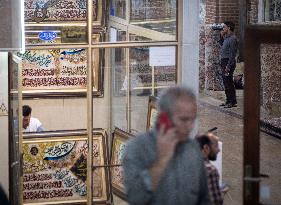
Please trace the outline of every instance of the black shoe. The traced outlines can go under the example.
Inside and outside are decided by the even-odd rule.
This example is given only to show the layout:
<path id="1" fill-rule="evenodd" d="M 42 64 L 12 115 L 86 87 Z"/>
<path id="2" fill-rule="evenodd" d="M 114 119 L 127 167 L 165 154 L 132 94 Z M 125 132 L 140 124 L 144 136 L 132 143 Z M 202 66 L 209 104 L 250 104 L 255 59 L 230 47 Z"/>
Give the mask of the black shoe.
<path id="1" fill-rule="evenodd" d="M 225 105 L 224 108 L 232 108 L 233 106 L 233 104 L 229 103 Z"/>
<path id="2" fill-rule="evenodd" d="M 223 103 L 218 106 L 226 106 L 227 103 Z"/>

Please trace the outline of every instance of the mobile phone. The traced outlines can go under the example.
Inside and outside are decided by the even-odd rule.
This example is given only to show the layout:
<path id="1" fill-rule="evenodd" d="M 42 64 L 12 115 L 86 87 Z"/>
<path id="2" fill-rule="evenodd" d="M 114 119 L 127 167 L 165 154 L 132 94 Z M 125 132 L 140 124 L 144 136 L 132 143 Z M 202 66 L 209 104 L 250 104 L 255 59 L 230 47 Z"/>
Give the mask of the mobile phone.
<path id="1" fill-rule="evenodd" d="M 210 129 L 206 132 L 212 132 L 218 129 L 217 127 L 214 127 Z"/>
<path id="2" fill-rule="evenodd" d="M 159 114 L 158 121 L 158 128 L 161 128 L 159 127 L 164 125 L 165 129 L 165 132 L 169 129 L 173 127 L 172 121 L 171 121 L 167 112 L 162 112 Z"/>

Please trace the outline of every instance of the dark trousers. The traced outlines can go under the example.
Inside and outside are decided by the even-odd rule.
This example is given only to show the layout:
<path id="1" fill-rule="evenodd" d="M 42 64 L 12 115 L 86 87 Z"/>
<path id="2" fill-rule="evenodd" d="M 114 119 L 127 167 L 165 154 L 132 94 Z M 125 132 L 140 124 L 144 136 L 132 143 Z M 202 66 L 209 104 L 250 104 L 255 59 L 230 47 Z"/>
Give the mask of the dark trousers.
<path id="1" fill-rule="evenodd" d="M 231 67 L 229 73 L 226 73 L 225 70 L 226 67 L 228 62 L 228 59 L 221 59 L 221 65 L 223 81 L 224 87 L 225 87 L 226 103 L 236 104 L 237 102 L 236 97 L 236 93 L 234 84 L 233 79 L 233 74 L 235 67 L 235 65 L 232 69 Z"/>

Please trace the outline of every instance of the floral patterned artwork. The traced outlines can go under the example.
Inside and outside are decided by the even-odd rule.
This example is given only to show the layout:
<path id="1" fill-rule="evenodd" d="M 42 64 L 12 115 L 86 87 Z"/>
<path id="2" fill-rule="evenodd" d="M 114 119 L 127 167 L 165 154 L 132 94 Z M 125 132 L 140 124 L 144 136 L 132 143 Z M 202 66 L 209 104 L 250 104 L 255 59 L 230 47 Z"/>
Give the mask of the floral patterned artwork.
<path id="1" fill-rule="evenodd" d="M 77 140 L 59 141 L 51 140 L 47 142 L 25 142 L 23 145 L 23 197 L 24 203 L 35 203 L 50 202 L 86 200 L 87 192 L 86 182 L 87 178 L 87 161 L 88 149 L 87 140 Z M 105 173 L 104 169 L 99 168 L 93 171 L 93 193 L 94 199 L 101 200 L 106 200 Z M 103 140 L 102 136 L 95 135 L 93 141 L 93 163 L 96 165 L 105 165 L 105 157 L 103 147 Z"/>
<path id="2" fill-rule="evenodd" d="M 86 21 L 87 17 L 87 0 L 25 0 L 24 5 L 24 12 L 25 22 L 34 22 L 38 23 L 42 22 L 63 21 Z M 93 19 L 96 20 L 98 15 L 97 12 L 98 11 L 97 0 L 93 0 Z"/>

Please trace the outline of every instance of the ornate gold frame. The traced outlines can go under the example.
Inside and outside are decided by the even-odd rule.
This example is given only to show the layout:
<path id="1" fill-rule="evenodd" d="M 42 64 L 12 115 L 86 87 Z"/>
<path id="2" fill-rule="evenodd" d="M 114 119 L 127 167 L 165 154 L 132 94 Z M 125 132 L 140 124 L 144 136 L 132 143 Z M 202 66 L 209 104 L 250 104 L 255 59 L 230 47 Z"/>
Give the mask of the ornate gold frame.
<path id="1" fill-rule="evenodd" d="M 30 158 L 31 156 L 26 155 L 25 151 L 28 149 L 31 152 L 33 148 L 37 151 L 41 149 L 40 144 L 52 143 L 59 147 L 59 144 L 63 142 L 75 142 L 84 141 L 89 143 L 86 130 L 72 130 L 67 131 L 56 131 L 52 132 L 32 133 L 23 133 L 23 164 L 24 166 L 26 157 Z M 88 172 L 92 173 L 93 179 L 96 180 L 93 176 L 93 172 L 97 169 L 102 169 L 101 176 L 97 180 L 102 180 L 101 181 L 101 197 L 93 197 L 93 203 L 105 204 L 109 201 L 111 196 L 110 192 L 109 179 L 108 161 L 107 144 L 107 136 L 105 131 L 101 129 L 93 129 L 93 140 L 97 140 L 97 146 L 101 146 L 93 151 L 93 155 L 100 154 L 101 158 L 97 162 L 100 164 L 95 164 L 87 165 L 87 174 Z M 46 200 L 36 201 L 25 203 L 23 200 L 23 204 L 47 204 L 53 203 L 68 204 L 85 204 L 87 201 L 87 196 L 92 189 L 87 189 L 87 195 L 86 195 L 80 199 L 72 200 L 67 199 L 65 200 L 52 200 L 54 201 Z M 70 154 L 74 149 L 73 147 L 69 153 L 61 158 L 64 160 L 66 156 Z M 93 192 L 98 191 L 94 189 L 93 183 L 95 182 L 91 181 Z M 24 145 L 34 146 L 28 148 Z M 36 161 L 40 160 L 40 155 Z M 24 179 L 24 169 L 22 169 Z M 69 170 L 69 174 L 74 172 Z M 88 179 L 84 183 L 85 186 L 88 180 Z M 73 167 L 76 163 L 73 162 Z M 32 172 L 33 175 L 37 172 Z M 70 187 L 74 189 L 74 186 Z M 71 175 L 73 178 L 74 174 Z M 49 171 L 51 172 L 51 168 Z M 95 169 L 92 168 L 95 167 Z M 43 190 L 46 191 L 46 189 Z"/>
<path id="2" fill-rule="evenodd" d="M 124 143 L 131 138 L 135 136 L 122 130 L 118 128 L 115 128 L 112 134 L 111 152 L 110 157 L 110 165 L 112 166 L 110 170 L 111 178 L 112 191 L 118 196 L 123 199 L 126 199 L 125 189 L 123 184 L 122 181 L 122 169 L 120 153 L 120 148 L 122 145 L 122 151 L 124 147 Z"/>

